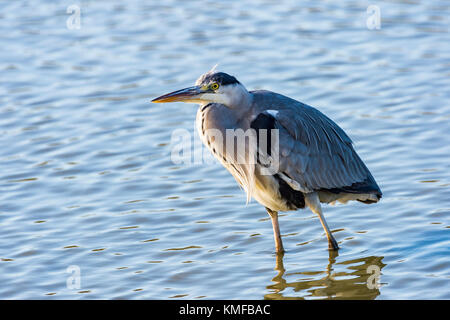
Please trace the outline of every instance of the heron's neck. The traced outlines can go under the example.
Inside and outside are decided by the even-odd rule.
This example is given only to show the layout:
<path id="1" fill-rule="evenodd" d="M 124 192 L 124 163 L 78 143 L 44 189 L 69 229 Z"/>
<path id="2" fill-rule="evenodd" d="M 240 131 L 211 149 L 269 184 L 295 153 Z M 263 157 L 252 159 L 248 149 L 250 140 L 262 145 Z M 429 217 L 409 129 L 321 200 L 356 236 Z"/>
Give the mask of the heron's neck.
<path id="1" fill-rule="evenodd" d="M 227 104 L 226 104 L 228 108 L 232 109 L 237 118 L 241 118 L 250 111 L 251 107 L 252 107 L 253 95 L 247 91 L 245 87 L 240 84 L 231 89 L 233 90 L 232 94 L 226 95 L 230 98 Z"/>
<path id="2" fill-rule="evenodd" d="M 252 99 L 253 98 L 252 94 L 247 91 L 244 87 L 240 87 L 242 88 L 240 94 L 234 96 L 234 98 L 232 104 L 237 108 L 243 109 L 247 109 L 251 107 Z"/>

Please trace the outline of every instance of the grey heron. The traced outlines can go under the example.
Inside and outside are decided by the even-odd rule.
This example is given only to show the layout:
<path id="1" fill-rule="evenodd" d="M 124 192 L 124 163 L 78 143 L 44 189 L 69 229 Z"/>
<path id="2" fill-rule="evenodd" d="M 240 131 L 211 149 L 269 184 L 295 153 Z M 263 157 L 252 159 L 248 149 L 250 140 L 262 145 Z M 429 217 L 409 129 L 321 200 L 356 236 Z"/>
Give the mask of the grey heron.
<path id="1" fill-rule="evenodd" d="M 372 175 L 353 147 L 353 142 L 345 132 L 334 122 L 320 111 L 308 105 L 274 92 L 263 90 L 248 91 L 235 77 L 222 72 L 217 72 L 214 68 L 199 78 L 194 86 L 166 94 L 152 100 L 154 103 L 177 102 L 196 103 L 200 105 L 197 112 L 196 125 L 202 142 L 225 167 L 247 193 L 247 200 L 253 198 L 266 208 L 272 222 L 276 252 L 284 252 L 278 219 L 278 212 L 290 211 L 309 207 L 319 218 L 328 240 L 330 250 L 337 250 L 339 247 L 329 228 L 322 212 L 321 203 L 345 202 L 355 200 L 368 204 L 378 202 L 383 194 Z M 245 148 L 237 148 L 234 144 L 235 138 L 227 140 L 231 130 L 240 130 L 245 133 L 250 132 L 244 139 Z"/>

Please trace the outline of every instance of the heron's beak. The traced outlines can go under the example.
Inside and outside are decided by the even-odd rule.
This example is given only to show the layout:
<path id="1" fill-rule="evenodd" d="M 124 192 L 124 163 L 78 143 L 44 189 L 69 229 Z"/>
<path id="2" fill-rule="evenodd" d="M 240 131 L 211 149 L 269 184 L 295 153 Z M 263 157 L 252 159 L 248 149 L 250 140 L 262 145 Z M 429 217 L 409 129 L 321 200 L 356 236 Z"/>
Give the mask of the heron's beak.
<path id="1" fill-rule="evenodd" d="M 177 102 L 177 101 L 186 102 L 194 102 L 200 100 L 200 95 L 204 93 L 205 92 L 201 86 L 193 86 L 183 89 L 179 90 L 163 95 L 152 100 L 151 102 L 156 103 Z"/>

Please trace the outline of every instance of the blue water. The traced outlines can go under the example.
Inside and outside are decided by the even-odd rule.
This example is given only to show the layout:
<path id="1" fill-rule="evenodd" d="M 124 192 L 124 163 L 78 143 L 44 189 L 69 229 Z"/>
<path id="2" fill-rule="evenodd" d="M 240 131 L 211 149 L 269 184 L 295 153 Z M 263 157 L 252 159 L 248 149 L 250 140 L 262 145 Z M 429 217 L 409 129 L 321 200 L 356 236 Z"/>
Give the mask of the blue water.
<path id="1" fill-rule="evenodd" d="M 0 299 L 285 299 L 289 298 L 450 299 L 450 44 L 449 30 L 450 4 L 446 1 L 245 1 L 40 1 L 4 1 L 0 3 L 0 284 Z M 271 89 L 316 107 L 338 123 L 355 142 L 355 147 L 380 185 L 385 197 L 376 205 L 353 203 L 324 207 L 324 214 L 341 248 L 337 254 L 328 252 L 325 235 L 317 217 L 308 210 L 281 214 L 280 223 L 286 253 L 282 257 L 275 254 L 270 218 L 255 200 L 246 206 L 245 195 L 228 172 L 215 162 L 174 163 L 171 159 L 173 131 L 177 129 L 190 133 L 194 144 L 195 104 L 149 104 L 153 97 L 188 86 L 218 62 L 220 70 L 236 76 L 248 89 Z M 366 22 L 373 14 L 368 5 L 377 5 L 380 15 L 380 28 L 369 29 Z M 79 25 L 75 18 L 79 8 Z"/>

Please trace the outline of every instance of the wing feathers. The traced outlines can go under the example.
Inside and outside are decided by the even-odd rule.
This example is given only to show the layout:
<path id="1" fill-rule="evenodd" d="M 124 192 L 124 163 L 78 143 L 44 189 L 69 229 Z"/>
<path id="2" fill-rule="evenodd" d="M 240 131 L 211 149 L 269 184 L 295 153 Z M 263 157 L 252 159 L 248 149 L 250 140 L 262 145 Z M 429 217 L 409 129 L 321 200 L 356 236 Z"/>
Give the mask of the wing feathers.
<path id="1" fill-rule="evenodd" d="M 280 147 L 280 172 L 284 172 L 289 180 L 283 179 L 291 186 L 295 185 L 297 190 L 300 189 L 304 192 L 310 192 L 323 189 L 331 189 L 336 191 L 346 187 L 351 188 L 355 184 L 367 192 L 367 188 L 382 194 L 369 171 L 353 148 L 351 139 L 347 135 L 337 124 L 316 109 L 299 103 L 298 108 L 280 108 L 275 112 L 263 112 L 266 122 L 279 129 Z M 267 121 L 267 117 L 273 118 L 274 122 Z"/>

